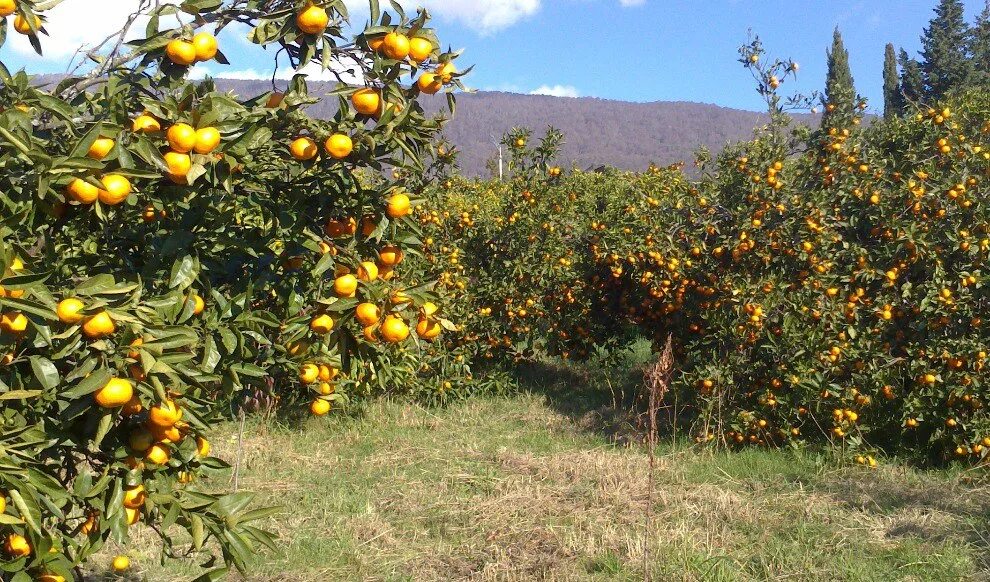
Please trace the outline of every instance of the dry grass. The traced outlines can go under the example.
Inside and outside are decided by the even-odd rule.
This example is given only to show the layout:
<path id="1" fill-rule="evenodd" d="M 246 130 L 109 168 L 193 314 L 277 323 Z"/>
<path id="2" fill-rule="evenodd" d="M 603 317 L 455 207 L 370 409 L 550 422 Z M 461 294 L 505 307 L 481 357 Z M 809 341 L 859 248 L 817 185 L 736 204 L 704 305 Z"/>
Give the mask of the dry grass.
<path id="1" fill-rule="evenodd" d="M 283 540 L 283 552 L 258 559 L 249 580 L 635 580 L 644 578 L 643 557 L 649 540 L 650 572 L 656 580 L 918 580 L 987 578 L 985 527 L 990 510 L 987 486 L 959 473 L 924 473 L 894 465 L 875 470 L 833 468 L 810 456 L 784 451 L 756 451 L 725 455 L 663 447 L 658 458 L 651 532 L 646 530 L 645 506 L 648 495 L 648 463 L 643 447 L 616 445 L 536 395 L 501 399 L 477 399 L 440 410 L 378 402 L 359 417 L 307 422 L 302 428 L 251 424 L 244 442 L 243 488 L 261 492 L 264 503 L 283 506 L 285 511 L 267 524 Z M 163 569 L 154 564 L 155 545 L 147 534 L 139 534 L 133 555 L 148 580 L 189 579 L 197 569 L 171 560 Z M 235 457 L 235 426 L 217 440 L 217 454 L 229 460 Z"/>

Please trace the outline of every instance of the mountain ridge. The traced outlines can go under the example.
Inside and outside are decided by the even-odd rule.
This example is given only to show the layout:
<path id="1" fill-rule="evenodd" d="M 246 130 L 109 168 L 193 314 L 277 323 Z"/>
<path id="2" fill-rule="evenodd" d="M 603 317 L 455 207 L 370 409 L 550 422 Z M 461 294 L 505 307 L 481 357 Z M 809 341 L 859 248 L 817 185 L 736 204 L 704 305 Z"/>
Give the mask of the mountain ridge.
<path id="1" fill-rule="evenodd" d="M 594 97 L 563 97 L 514 93 L 499 91 L 480 91 L 457 94 L 457 112 L 445 129 L 445 135 L 460 151 L 458 162 L 462 173 L 468 176 L 487 176 L 497 153 L 495 142 L 506 132 L 515 127 L 531 128 L 538 139 L 550 124 L 564 133 L 564 142 L 558 162 L 561 166 L 589 168 L 606 165 L 628 170 L 645 170 L 650 164 L 667 165 L 683 162 L 690 173 L 695 152 L 703 147 L 718 153 L 725 145 L 751 138 L 754 129 L 768 122 L 767 114 L 721 106 L 716 104 L 679 101 L 632 102 Z M 271 91 L 271 81 L 216 78 L 217 87 L 246 99 Z M 337 112 L 336 98 L 322 101 L 310 107 L 310 114 L 318 118 L 329 118 Z M 426 112 L 437 113 L 446 107 L 446 97 L 423 95 L 421 101 Z M 314 97 L 328 93 L 336 83 L 311 81 L 308 86 Z M 814 125 L 818 118 L 810 115 L 795 115 L 796 122 Z M 43 76 L 42 83 L 57 81 L 58 76 Z M 284 87 L 286 82 L 278 79 L 275 86 Z"/>

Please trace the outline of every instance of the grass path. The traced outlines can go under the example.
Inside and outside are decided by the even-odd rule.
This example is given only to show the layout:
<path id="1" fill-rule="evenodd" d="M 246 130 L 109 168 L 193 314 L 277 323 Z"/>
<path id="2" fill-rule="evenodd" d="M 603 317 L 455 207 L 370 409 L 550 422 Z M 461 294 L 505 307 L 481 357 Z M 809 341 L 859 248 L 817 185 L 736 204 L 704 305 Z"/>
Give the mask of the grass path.
<path id="1" fill-rule="evenodd" d="M 618 446 L 551 406 L 543 396 L 524 395 L 494 399 L 476 399 L 439 410 L 386 402 L 373 403 L 360 417 L 307 421 L 291 428 L 250 422 L 244 444 L 243 488 L 261 493 L 264 502 L 286 508 L 266 525 L 281 537 L 283 551 L 257 560 L 250 580 L 642 580 L 645 549 L 650 547 L 650 570 L 656 580 L 936 580 L 987 578 L 985 529 L 990 513 L 989 489 L 960 473 L 925 473 L 897 466 L 836 468 L 808 455 L 786 451 L 712 454 L 663 448 L 658 466 L 652 531 L 646 531 L 647 457 L 641 447 Z M 159 567 L 151 535 L 138 533 L 132 556 L 138 579 L 169 581 L 194 577 L 195 567 L 175 561 Z M 232 425 L 214 440 L 218 455 L 232 461 L 237 438 Z M 111 548 L 97 562 L 108 563 Z"/>

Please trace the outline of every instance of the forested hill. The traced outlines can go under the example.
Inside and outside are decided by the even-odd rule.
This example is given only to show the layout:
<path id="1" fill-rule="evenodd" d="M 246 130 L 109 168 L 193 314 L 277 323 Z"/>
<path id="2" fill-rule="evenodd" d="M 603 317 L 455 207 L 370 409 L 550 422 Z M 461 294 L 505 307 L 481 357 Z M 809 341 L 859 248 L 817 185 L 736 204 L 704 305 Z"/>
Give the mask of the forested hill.
<path id="1" fill-rule="evenodd" d="M 662 165 L 685 161 L 689 172 L 694 151 L 703 145 L 716 151 L 727 143 L 751 137 L 754 128 L 765 123 L 765 116 L 758 113 L 698 103 L 680 102 L 637 103 L 591 98 L 574 98 L 494 92 L 458 95 L 456 115 L 446 130 L 447 137 L 461 150 L 459 161 L 463 174 L 474 176 L 487 174 L 486 163 L 497 154 L 492 140 L 515 126 L 529 127 L 539 135 L 549 124 L 563 131 L 566 140 L 560 162 L 565 167 L 573 163 L 583 168 L 610 165 L 625 169 L 643 170 L 652 162 Z M 220 79 L 218 85 L 243 97 L 255 96 L 271 89 L 269 81 Z M 319 117 L 334 115 L 337 100 L 329 99 L 313 107 L 312 115 Z M 422 98 L 423 105 L 436 111 L 445 106 L 445 97 Z M 329 91 L 331 84 L 312 82 L 309 89 L 314 96 Z M 811 117 L 802 117 L 800 121 L 809 122 Z"/>
<path id="2" fill-rule="evenodd" d="M 562 130 L 566 140 L 560 162 L 567 167 L 573 162 L 583 168 L 611 165 L 624 169 L 643 170 L 652 162 L 663 165 L 684 161 L 690 167 L 694 151 L 702 145 L 718 151 L 725 143 L 750 138 L 754 128 L 766 122 L 763 114 L 698 103 L 672 102 L 637 103 L 590 98 L 574 98 L 494 92 L 458 95 L 456 114 L 446 130 L 447 137 L 461 150 L 459 161 L 463 174 L 486 175 L 486 162 L 497 154 L 492 140 L 515 126 L 529 127 L 540 135 L 548 124 Z M 270 83 L 263 81 L 220 80 L 217 85 L 243 96 L 257 95 L 270 89 Z M 332 115 L 336 110 L 336 100 L 329 100 L 316 106 L 315 116 Z M 424 106 L 437 110 L 445 106 L 446 98 L 437 96 L 423 99 Z M 311 94 L 318 95 L 329 88 L 330 84 L 310 83 Z"/>

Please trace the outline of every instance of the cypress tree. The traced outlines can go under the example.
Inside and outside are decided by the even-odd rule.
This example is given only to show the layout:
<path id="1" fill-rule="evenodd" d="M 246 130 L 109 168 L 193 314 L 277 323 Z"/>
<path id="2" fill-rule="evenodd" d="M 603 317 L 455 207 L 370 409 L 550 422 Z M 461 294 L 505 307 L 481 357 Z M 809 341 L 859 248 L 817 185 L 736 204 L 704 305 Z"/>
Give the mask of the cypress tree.
<path id="1" fill-rule="evenodd" d="M 924 83 L 924 96 L 926 100 L 937 100 L 942 98 L 953 89 L 963 86 L 967 82 L 971 63 L 969 58 L 970 32 L 966 22 L 962 0 L 941 0 L 939 5 L 935 10 L 935 16 L 921 38 L 922 44 L 922 61 L 921 65 Z"/>
<path id="2" fill-rule="evenodd" d="M 899 55 L 899 63 L 901 70 L 901 91 L 902 107 L 906 108 L 908 103 L 920 103 L 924 97 L 924 84 L 921 64 L 916 60 L 910 57 L 904 49 L 901 49 Z"/>
<path id="3" fill-rule="evenodd" d="M 825 93 L 825 105 L 826 109 L 822 124 L 828 125 L 851 116 L 855 103 L 856 96 L 853 79 L 849 65 L 849 53 L 845 47 L 840 31 L 836 28 L 833 35 L 833 45 L 827 52 L 828 66 Z"/>
<path id="4" fill-rule="evenodd" d="M 884 111 L 884 116 L 887 120 L 895 117 L 903 110 L 900 86 L 895 49 L 893 44 L 887 43 L 885 50 L 884 67 L 883 71 Z"/>
<path id="5" fill-rule="evenodd" d="M 978 17 L 972 32 L 971 42 L 972 68 L 971 84 L 986 89 L 990 89 L 990 0 L 986 0 L 985 8 Z"/>

